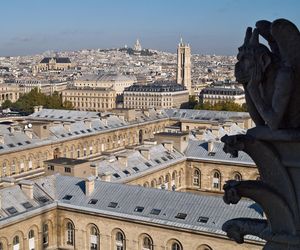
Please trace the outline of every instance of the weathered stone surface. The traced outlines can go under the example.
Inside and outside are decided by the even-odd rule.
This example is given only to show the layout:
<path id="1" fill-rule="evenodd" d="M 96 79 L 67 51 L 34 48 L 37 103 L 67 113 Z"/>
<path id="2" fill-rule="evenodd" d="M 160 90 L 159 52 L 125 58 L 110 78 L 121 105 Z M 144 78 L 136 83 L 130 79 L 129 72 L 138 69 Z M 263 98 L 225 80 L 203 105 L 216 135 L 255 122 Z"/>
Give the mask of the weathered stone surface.
<path id="1" fill-rule="evenodd" d="M 265 249 L 300 249 L 300 185 L 299 181 L 300 177 L 300 76 L 300 34 L 296 26 L 287 20 L 279 19 L 273 22 L 263 21 L 257 22 L 254 30 L 248 27 L 244 43 L 239 49 L 238 60 L 235 70 L 236 78 L 244 87 L 249 112 L 257 127 L 248 130 L 246 135 L 225 136 L 221 139 L 225 144 L 224 151 L 236 156 L 241 150 L 249 154 L 256 164 L 262 180 L 252 181 L 228 181 L 224 186 L 224 201 L 229 204 L 236 204 L 243 197 L 251 198 L 261 206 L 266 216 L 266 220 L 253 220 L 245 218 L 239 218 L 226 222 L 222 227 L 229 237 L 239 243 L 243 243 L 243 237 L 247 234 L 254 235 L 266 240 Z M 271 50 L 259 42 L 259 35 L 265 38 L 268 42 Z"/>

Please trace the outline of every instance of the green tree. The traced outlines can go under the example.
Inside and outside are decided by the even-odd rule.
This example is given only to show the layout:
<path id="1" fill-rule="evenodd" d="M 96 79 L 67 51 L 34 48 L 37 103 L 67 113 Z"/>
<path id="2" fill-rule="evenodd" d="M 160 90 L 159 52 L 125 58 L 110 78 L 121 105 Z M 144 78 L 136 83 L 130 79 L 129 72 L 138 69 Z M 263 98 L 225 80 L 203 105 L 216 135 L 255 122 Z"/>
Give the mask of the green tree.
<path id="1" fill-rule="evenodd" d="M 9 100 L 5 100 L 2 104 L 1 106 L 3 110 L 4 109 L 11 108 L 13 103 Z"/>

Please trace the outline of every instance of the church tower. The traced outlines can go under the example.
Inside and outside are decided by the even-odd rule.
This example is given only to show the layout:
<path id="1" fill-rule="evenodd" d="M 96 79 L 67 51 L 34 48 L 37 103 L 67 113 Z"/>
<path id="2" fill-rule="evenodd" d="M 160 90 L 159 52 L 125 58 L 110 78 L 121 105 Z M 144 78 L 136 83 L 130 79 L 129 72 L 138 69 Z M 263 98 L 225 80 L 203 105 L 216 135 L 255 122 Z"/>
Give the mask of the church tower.
<path id="1" fill-rule="evenodd" d="M 186 87 L 186 88 L 189 92 L 190 96 L 192 94 L 191 81 L 191 50 L 189 44 L 184 44 L 181 37 L 181 40 L 178 46 L 177 51 L 177 83 L 182 85 Z"/>

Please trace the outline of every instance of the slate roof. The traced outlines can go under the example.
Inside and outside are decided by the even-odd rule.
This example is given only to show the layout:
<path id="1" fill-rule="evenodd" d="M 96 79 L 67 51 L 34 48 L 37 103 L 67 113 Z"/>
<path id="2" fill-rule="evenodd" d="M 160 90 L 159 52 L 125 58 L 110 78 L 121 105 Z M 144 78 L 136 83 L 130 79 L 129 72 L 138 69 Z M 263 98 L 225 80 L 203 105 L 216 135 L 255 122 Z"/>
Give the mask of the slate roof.
<path id="1" fill-rule="evenodd" d="M 47 57 L 43 58 L 40 62 L 41 63 L 49 63 L 51 59 L 53 59 L 57 62 L 55 63 L 71 63 L 70 59 L 67 57 Z"/>
<path id="2" fill-rule="evenodd" d="M 141 175 L 147 174 L 169 166 L 177 162 L 185 160 L 186 158 L 183 154 L 178 151 L 174 149 L 170 153 L 162 144 L 153 146 L 151 145 L 145 145 L 137 147 L 133 150 L 123 150 L 123 153 L 121 152 L 111 156 L 107 159 L 100 160 L 94 163 L 98 168 L 98 172 L 100 175 L 110 173 L 113 182 L 122 182 L 130 180 L 131 178 L 135 178 Z M 149 159 L 145 158 L 140 152 L 140 150 L 149 150 Z M 127 164 L 125 165 L 123 161 L 119 161 L 117 157 L 126 157 Z"/>
<path id="3" fill-rule="evenodd" d="M 183 120 L 202 121 L 211 121 L 224 122 L 228 120 L 239 120 L 247 118 L 251 119 L 250 118 L 249 113 L 243 112 L 220 111 L 204 110 L 200 110 L 178 109 L 166 109 L 165 112 L 168 116 L 169 118 L 181 121 Z"/>
<path id="4" fill-rule="evenodd" d="M 214 152 L 213 154 L 209 154 L 208 149 L 208 142 L 206 141 L 193 140 L 189 140 L 188 146 L 184 153 L 188 160 L 189 159 L 196 159 L 210 161 L 219 161 L 231 163 L 236 164 L 244 164 L 251 165 L 255 166 L 255 164 L 249 155 L 244 152 L 240 151 L 238 154 L 238 157 L 234 157 L 234 158 L 229 154 L 227 154 L 223 151 L 224 143 L 215 141 L 211 142 L 213 143 L 213 147 L 212 152 Z"/>
<path id="5" fill-rule="evenodd" d="M 182 85 L 178 84 L 174 82 L 155 82 L 147 85 L 143 84 L 135 84 L 124 89 L 124 92 L 172 92 L 183 91 L 187 89 Z"/>
<path id="6" fill-rule="evenodd" d="M 189 193 L 178 192 L 148 188 L 137 186 L 120 184 L 95 180 L 95 186 L 94 191 L 90 196 L 85 195 L 85 187 L 83 179 L 55 174 L 35 181 L 34 190 L 34 199 L 30 200 L 20 189 L 18 186 L 8 187 L 0 190 L 2 201 L 0 225 L 4 224 L 6 219 L 13 217 L 19 219 L 18 215 L 24 217 L 28 211 L 22 208 L 21 203 L 27 201 L 33 204 L 32 210 L 39 208 L 41 209 L 48 204 L 57 203 L 57 207 L 65 207 L 77 209 L 81 211 L 91 212 L 106 216 L 112 216 L 116 218 L 127 220 L 133 220 L 151 223 L 162 226 L 169 226 L 179 229 L 188 229 L 200 232 L 207 232 L 221 235 L 225 235 L 221 228 L 223 223 L 230 219 L 239 217 L 262 218 L 261 211 L 258 206 L 254 205 L 252 201 L 246 200 L 241 200 L 237 205 L 233 206 L 227 205 L 223 202 L 222 197 L 207 195 L 197 195 Z M 5 209 L 12 206 L 18 211 L 13 214 L 6 213 Z M 185 219 L 175 218 L 178 213 L 187 214 Z M 205 217 L 209 219 L 205 224 L 198 221 L 200 217 Z M 37 198 L 43 196 L 50 200 L 44 203 Z M 153 209 L 160 210 L 159 214 L 150 214 Z M 89 204 L 90 199 L 97 199 L 96 204 Z M 117 203 L 115 207 L 108 207 L 111 202 Z M 140 212 L 135 211 L 137 206 L 142 207 Z M 255 237 L 249 236 L 248 239 L 259 240 Z M 65 199 L 66 195 L 71 199 Z"/>

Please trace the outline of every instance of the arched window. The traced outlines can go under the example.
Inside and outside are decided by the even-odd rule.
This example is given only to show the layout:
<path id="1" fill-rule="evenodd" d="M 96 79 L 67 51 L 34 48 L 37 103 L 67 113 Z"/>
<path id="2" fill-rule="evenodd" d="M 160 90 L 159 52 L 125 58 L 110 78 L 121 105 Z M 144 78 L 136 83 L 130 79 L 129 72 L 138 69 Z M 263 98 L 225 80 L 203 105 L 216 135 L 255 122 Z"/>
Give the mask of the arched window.
<path id="1" fill-rule="evenodd" d="M 49 244 L 49 229 L 48 224 L 44 224 L 43 227 L 43 243 L 44 247 L 48 246 Z"/>
<path id="2" fill-rule="evenodd" d="M 4 247 L 2 242 L 0 242 L 0 250 L 4 250 Z"/>
<path id="3" fill-rule="evenodd" d="M 218 189 L 220 189 L 220 173 L 217 171 L 215 171 L 213 175 L 213 188 Z"/>
<path id="4" fill-rule="evenodd" d="M 239 181 L 243 180 L 242 179 L 242 178 L 241 174 L 237 173 L 235 173 L 234 176 L 234 180 Z"/>
<path id="5" fill-rule="evenodd" d="M 152 239 L 148 236 L 144 236 L 143 239 L 142 250 L 153 250 L 153 243 Z"/>
<path id="6" fill-rule="evenodd" d="M 90 250 L 99 250 L 99 233 L 98 229 L 94 226 L 93 225 L 90 229 Z"/>
<path id="7" fill-rule="evenodd" d="M 151 187 L 154 188 L 156 187 L 156 180 L 155 179 L 151 181 Z"/>
<path id="8" fill-rule="evenodd" d="M 212 248 L 207 245 L 202 245 L 198 247 L 197 250 L 212 250 Z"/>
<path id="9" fill-rule="evenodd" d="M 66 234 L 67 242 L 65 242 L 69 245 L 74 245 L 74 227 L 72 223 L 71 222 L 67 222 L 66 227 L 66 232 L 67 236 Z"/>
<path id="10" fill-rule="evenodd" d="M 199 169 L 195 169 L 193 175 L 193 185 L 199 187 L 200 185 L 200 175 L 201 177 L 200 171 Z"/>
<path id="11" fill-rule="evenodd" d="M 20 243 L 19 236 L 15 236 L 13 239 L 13 250 L 20 250 Z"/>
<path id="12" fill-rule="evenodd" d="M 116 233 L 116 237 L 115 241 L 116 245 L 116 250 L 125 250 L 125 238 L 123 233 L 119 231 Z"/>
<path id="13" fill-rule="evenodd" d="M 28 234 L 29 243 L 28 241 L 29 246 L 29 250 L 34 250 L 35 248 L 35 241 L 34 234 L 34 230 L 30 230 Z"/>
<path id="14" fill-rule="evenodd" d="M 182 250 L 181 246 L 178 242 L 174 242 L 173 244 L 172 242 L 171 250 Z"/>

